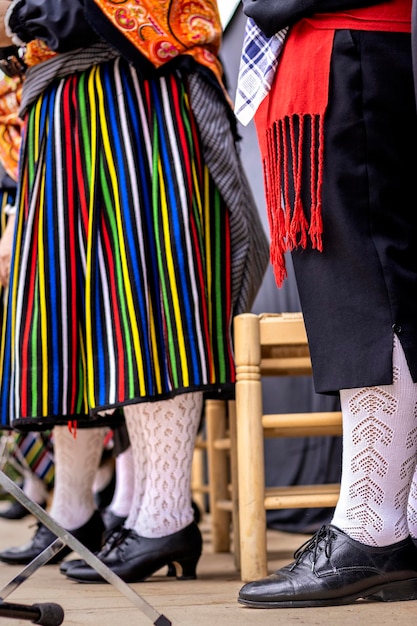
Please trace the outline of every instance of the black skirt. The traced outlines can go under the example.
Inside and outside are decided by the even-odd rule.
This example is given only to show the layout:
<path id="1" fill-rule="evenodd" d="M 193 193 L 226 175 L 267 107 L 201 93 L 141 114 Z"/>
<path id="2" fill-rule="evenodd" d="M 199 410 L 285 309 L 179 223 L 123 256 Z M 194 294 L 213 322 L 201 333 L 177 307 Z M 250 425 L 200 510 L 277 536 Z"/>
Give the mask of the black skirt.
<path id="1" fill-rule="evenodd" d="M 341 389 L 391 384 L 393 380 L 392 362 L 393 334 L 397 335 L 405 352 L 413 380 L 417 381 L 417 125 L 409 34 L 341 30 L 336 32 L 331 64 L 329 103 L 325 118 L 325 132 L 323 194 L 323 253 L 309 249 L 295 251 L 292 255 L 300 298 L 310 344 L 316 392 L 336 393 Z"/>

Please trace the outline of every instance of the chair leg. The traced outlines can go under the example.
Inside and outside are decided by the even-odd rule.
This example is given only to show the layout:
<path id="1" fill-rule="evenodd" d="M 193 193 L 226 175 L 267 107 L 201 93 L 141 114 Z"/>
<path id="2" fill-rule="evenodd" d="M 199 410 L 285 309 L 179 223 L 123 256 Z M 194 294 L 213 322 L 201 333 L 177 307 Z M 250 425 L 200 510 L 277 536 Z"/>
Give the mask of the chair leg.
<path id="1" fill-rule="evenodd" d="M 230 460 L 231 482 L 232 516 L 233 542 L 234 562 L 237 571 L 241 571 L 240 546 L 239 508 L 238 479 L 237 452 L 237 436 L 236 413 L 236 404 L 234 400 L 228 402 L 229 427 L 230 439 Z"/>
<path id="2" fill-rule="evenodd" d="M 265 498 L 264 440 L 262 422 L 262 388 L 260 368 L 261 363 L 259 317 L 252 314 L 235 317 L 235 338 L 235 354 L 237 378 L 236 387 L 237 445 L 240 545 L 241 579 L 246 582 L 267 576 L 266 516 Z"/>
<path id="3" fill-rule="evenodd" d="M 226 501 L 230 499 L 228 491 L 229 477 L 228 451 L 216 449 L 215 441 L 226 437 L 226 403 L 222 400 L 207 400 L 205 408 L 205 421 L 206 425 L 208 473 L 210 508 L 212 529 L 212 544 L 214 553 L 230 551 L 230 535 L 231 513 L 225 510 L 221 510 L 216 504 L 220 501 Z"/>

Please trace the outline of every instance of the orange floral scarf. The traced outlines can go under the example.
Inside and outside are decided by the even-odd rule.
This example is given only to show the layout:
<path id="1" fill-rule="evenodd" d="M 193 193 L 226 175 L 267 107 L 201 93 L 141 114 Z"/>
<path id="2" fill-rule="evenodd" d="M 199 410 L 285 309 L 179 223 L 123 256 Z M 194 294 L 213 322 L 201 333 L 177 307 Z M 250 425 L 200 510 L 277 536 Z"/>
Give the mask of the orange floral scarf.
<path id="1" fill-rule="evenodd" d="M 34 66 L 51 58 L 58 54 L 50 49 L 46 44 L 46 43 L 40 40 L 34 40 L 29 42 L 26 47 L 24 59 L 27 66 L 30 67 Z"/>
<path id="2" fill-rule="evenodd" d="M 221 83 L 222 79 L 222 68 L 217 56 L 221 42 L 222 29 L 217 2 L 212 0 L 150 0 L 141 0 L 140 4 L 135 0 L 91 0 L 128 41 L 157 68 L 178 56 L 184 54 L 190 55 L 199 63 L 211 69 Z"/>
<path id="3" fill-rule="evenodd" d="M 8 175 L 15 181 L 17 181 L 18 175 L 18 164 L 21 140 L 21 131 L 23 122 L 18 116 L 18 112 L 21 98 L 21 94 L 23 82 L 21 77 L 4 77 L 0 82 L 0 161 Z"/>
<path id="4" fill-rule="evenodd" d="M 143 0 L 139 3 L 135 0 L 90 0 L 84 4 L 87 10 L 95 7 L 121 35 L 145 58 L 157 69 L 180 55 L 189 55 L 198 63 L 210 69 L 214 74 L 229 100 L 223 84 L 223 69 L 218 57 L 222 35 L 222 26 L 216 0 Z M 25 57 L 25 61 L 28 66 L 33 66 L 56 55 L 42 41 L 36 40 L 28 44 Z"/>

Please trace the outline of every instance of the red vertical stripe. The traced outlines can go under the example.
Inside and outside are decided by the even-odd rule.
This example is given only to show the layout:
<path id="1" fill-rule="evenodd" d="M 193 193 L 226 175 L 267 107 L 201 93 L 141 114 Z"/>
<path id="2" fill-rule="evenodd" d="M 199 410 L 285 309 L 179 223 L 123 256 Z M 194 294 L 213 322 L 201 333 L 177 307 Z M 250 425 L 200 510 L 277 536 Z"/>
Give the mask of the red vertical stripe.
<path id="1" fill-rule="evenodd" d="M 31 395 L 30 391 L 31 387 L 31 382 L 29 378 L 31 374 L 31 369 L 28 361 L 33 353 L 29 344 L 29 339 L 33 316 L 36 273 L 37 263 L 37 254 L 38 232 L 35 227 L 32 249 L 32 253 L 28 265 L 30 268 L 26 301 L 25 323 L 23 333 L 23 338 L 21 352 L 21 412 L 24 417 L 29 415 L 28 403 Z M 37 221 L 35 218 L 34 222 L 36 225 Z"/>
<path id="2" fill-rule="evenodd" d="M 117 352 L 116 361 L 118 377 L 118 401 L 123 402 L 125 393 L 125 378 L 126 380 L 124 343 L 127 337 L 123 337 L 121 330 L 121 323 L 118 302 L 116 280 L 115 282 L 116 271 L 113 258 L 114 254 L 110 241 L 109 234 L 104 218 L 101 219 L 104 249 L 108 265 L 108 278 L 111 292 L 112 312 L 114 318 L 113 329 L 116 340 Z"/>
<path id="3" fill-rule="evenodd" d="M 71 124 L 71 118 L 70 111 L 74 109 L 75 104 L 70 93 L 74 87 L 74 78 L 65 83 L 62 100 L 63 120 L 63 152 L 62 157 L 66 175 L 66 192 L 69 206 L 75 206 L 74 189 L 78 188 L 74 179 L 74 154 L 71 148 L 73 135 L 75 134 L 77 164 L 79 160 L 78 134 Z M 77 409 L 77 353 L 75 349 L 78 340 L 77 325 L 78 316 L 74 314 L 69 321 L 70 325 L 70 337 L 68 337 L 68 369 L 71 373 L 69 383 L 69 411 L 75 414 Z M 68 219 L 67 223 L 68 231 L 68 243 L 67 247 L 68 253 L 68 286 L 64 285 L 73 304 L 73 310 L 78 311 L 79 306 L 77 288 L 77 276 L 75 252 L 76 248 L 76 236 L 75 219 Z M 78 177 L 78 183 L 81 188 L 82 177 Z M 74 212 L 70 214 L 75 218 Z"/>

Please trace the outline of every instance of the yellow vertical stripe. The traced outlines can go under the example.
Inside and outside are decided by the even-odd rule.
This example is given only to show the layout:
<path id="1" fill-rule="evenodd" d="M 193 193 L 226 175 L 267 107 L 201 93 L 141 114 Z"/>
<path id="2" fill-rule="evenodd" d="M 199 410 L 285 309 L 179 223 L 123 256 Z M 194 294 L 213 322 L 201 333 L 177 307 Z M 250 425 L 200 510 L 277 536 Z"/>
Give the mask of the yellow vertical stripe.
<path id="1" fill-rule="evenodd" d="M 212 271 L 213 263 L 211 250 L 212 248 L 211 232 L 210 228 L 211 218 L 210 180 L 208 168 L 204 167 L 204 208 L 203 206 L 204 214 L 203 224 L 204 230 L 205 251 L 206 257 L 207 279 L 206 283 L 207 287 L 207 294 L 208 302 L 213 302 L 212 297 L 212 290 L 213 280 Z M 209 320 L 209 333 L 210 337 L 213 337 L 213 306 L 208 307 L 209 312 L 208 316 Z M 212 381 L 215 375 L 214 370 L 214 362 L 212 358 L 210 365 L 211 366 L 210 377 Z"/>
<path id="2" fill-rule="evenodd" d="M 4 354 L 4 346 L 6 327 L 7 311 L 7 307 L 6 305 L 7 301 L 8 287 L 0 288 L 0 296 L 2 299 L 3 314 L 2 321 L 1 338 L 0 361 L 0 381 L 3 376 Z M 2 198 L 1 217 L 1 234 L 3 234 L 7 224 L 7 220 L 3 210 L 7 202 L 7 194 L 5 191 Z"/>
<path id="3" fill-rule="evenodd" d="M 169 281 L 170 291 L 172 299 L 172 303 L 177 331 L 178 348 L 181 366 L 183 383 L 186 387 L 189 383 L 189 374 L 187 364 L 187 359 L 185 347 L 184 334 L 177 286 L 175 278 L 174 264 L 173 262 L 172 249 L 170 244 L 171 238 L 169 223 L 169 216 L 165 185 L 161 163 L 158 157 L 158 175 L 160 183 L 160 195 L 161 207 L 162 225 L 164 233 L 165 251 Z"/>
<path id="4" fill-rule="evenodd" d="M 45 264 L 45 241 L 43 236 L 44 230 L 44 223 L 45 215 L 44 211 L 45 203 L 44 199 L 45 193 L 45 185 L 44 166 L 40 180 L 39 207 L 38 238 L 38 264 L 39 286 L 39 299 L 41 326 L 42 373 L 42 407 L 43 415 L 48 416 L 48 401 L 49 397 L 48 382 L 48 344 L 47 317 L 48 313 L 46 303 L 46 283 L 45 279 L 46 275 Z"/>
<path id="5" fill-rule="evenodd" d="M 159 362 L 159 357 L 157 348 L 158 344 L 156 337 L 155 328 L 155 318 L 153 313 L 153 309 L 151 300 L 149 306 L 150 312 L 149 316 L 150 322 L 150 337 L 154 369 L 156 391 L 159 393 L 162 391 L 162 385 L 161 372 Z"/>
<path id="6" fill-rule="evenodd" d="M 125 288 L 127 305 L 129 314 L 129 318 L 138 370 L 138 376 L 141 396 L 146 394 L 144 370 L 137 319 L 136 310 L 134 304 L 128 266 L 125 242 L 122 224 L 121 210 L 119 192 L 119 184 L 114 163 L 113 154 L 109 137 L 107 125 L 107 113 L 104 106 L 103 90 L 99 75 L 96 82 L 96 87 L 98 95 L 100 124 L 100 128 L 106 157 L 106 161 L 113 191 L 113 197 L 115 205 L 115 211 L 122 270 L 123 282 Z"/>
<path id="7" fill-rule="evenodd" d="M 94 196 L 97 161 L 97 148 L 96 144 L 97 128 L 96 119 L 97 119 L 95 78 L 97 71 L 97 65 L 90 74 L 88 82 L 89 104 L 91 111 L 90 123 L 91 163 L 89 193 L 90 191 L 89 204 L 87 235 L 86 274 L 86 337 L 87 367 L 84 372 L 87 378 L 87 385 L 89 405 L 93 408 L 96 406 L 94 390 L 93 347 L 92 349 L 92 322 L 91 283 L 90 279 L 91 273 L 92 241 L 91 232 L 94 213 Z"/>
<path id="8" fill-rule="evenodd" d="M 87 415 L 89 411 L 88 406 L 88 397 L 87 382 L 86 371 L 87 373 L 86 360 L 85 346 L 81 327 L 79 330 L 79 335 L 80 347 L 82 366 L 82 370 L 84 374 L 82 378 L 83 389 L 84 409 Z M 73 382 L 76 384 L 76 381 Z"/>
<path id="9" fill-rule="evenodd" d="M 11 362 L 11 368 L 14 369 L 15 359 L 15 353 L 14 349 L 16 332 L 17 308 L 17 299 L 18 281 L 14 279 L 11 297 L 11 352 L 10 356 Z M 21 196 L 17 213 L 17 225 L 15 235 L 15 241 L 14 258 L 13 263 L 15 268 L 19 267 L 22 247 L 22 234 L 24 221 L 23 218 L 19 218 L 24 209 L 24 202 Z M 21 183 L 23 188 L 27 188 L 27 172 L 25 168 Z M 1 358 L 2 368 L 4 361 L 5 355 L 2 353 Z M 4 347 L 4 343 L 2 343 L 3 349 Z"/>

